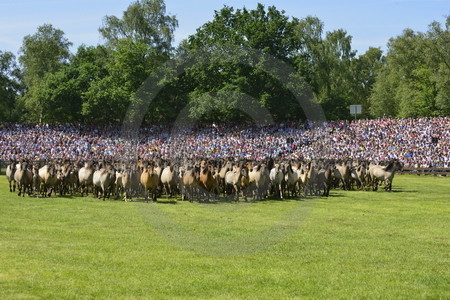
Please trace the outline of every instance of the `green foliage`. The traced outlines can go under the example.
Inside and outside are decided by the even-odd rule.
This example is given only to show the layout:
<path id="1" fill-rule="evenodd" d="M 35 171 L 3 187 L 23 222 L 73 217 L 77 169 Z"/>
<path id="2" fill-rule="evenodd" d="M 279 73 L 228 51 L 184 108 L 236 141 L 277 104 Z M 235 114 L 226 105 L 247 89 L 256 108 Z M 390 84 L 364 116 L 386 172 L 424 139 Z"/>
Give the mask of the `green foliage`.
<path id="1" fill-rule="evenodd" d="M 163 52 L 168 53 L 172 48 L 172 44 L 174 37 L 173 32 L 178 25 L 178 22 L 175 16 L 166 15 L 166 7 L 163 0 L 137 0 L 129 5 L 126 11 L 125 10 L 121 19 L 115 16 L 105 16 L 103 25 L 99 30 L 102 35 L 107 41 L 111 45 L 115 47 L 123 40 L 130 40 L 145 44 L 149 47 L 159 52 Z"/>
<path id="2" fill-rule="evenodd" d="M 386 56 L 386 64 L 378 74 L 373 93 L 370 97 L 372 105 L 372 114 L 377 117 L 386 114 L 396 117 L 411 117 L 448 115 L 450 111 L 449 93 L 450 89 L 450 47 L 449 16 L 445 31 L 437 21 L 431 24 L 427 33 L 418 33 L 409 29 L 405 30 L 401 36 L 391 39 L 389 43 L 389 50 Z"/>
<path id="3" fill-rule="evenodd" d="M 395 83 L 400 80 L 397 72 L 393 70 L 392 71 L 387 67 L 382 67 L 377 73 L 376 79 L 375 83 L 373 87 L 373 91 L 369 99 L 370 103 L 370 111 L 371 115 L 379 117 L 384 116 L 395 117 L 398 112 L 398 103 L 394 100 L 395 94 Z"/>
<path id="4" fill-rule="evenodd" d="M 0 121 L 11 121 L 14 119 L 14 115 L 16 103 L 16 100 L 23 88 L 21 82 L 21 73 L 19 68 L 16 63 L 14 55 L 10 52 L 4 52 L 0 51 Z"/>
<path id="5" fill-rule="evenodd" d="M 213 19 L 205 23 L 175 49 L 172 44 L 174 39 L 173 33 L 178 24 L 176 17 L 167 14 L 164 0 L 136 0 L 130 4 L 121 17 L 106 16 L 99 31 L 106 44 L 99 46 L 81 46 L 74 55 L 69 52 L 70 43 L 64 36 L 64 32 L 48 24 L 40 26 L 35 34 L 24 37 L 19 59 L 22 68 L 16 67 L 13 54 L 0 52 L 0 120 L 18 120 L 28 122 L 80 122 L 113 123 L 122 122 L 127 112 L 137 120 L 153 123 L 165 123 L 189 116 L 201 122 L 206 121 L 237 122 L 254 120 L 258 113 L 262 114 L 261 121 L 303 120 L 308 118 L 305 107 L 320 104 L 328 119 L 350 119 L 349 104 L 363 104 L 363 117 L 391 116 L 396 117 L 440 116 L 450 114 L 450 16 L 444 25 L 433 21 L 426 33 L 406 29 L 401 36 L 390 39 L 385 57 L 380 49 L 372 48 L 358 57 L 352 47 L 352 37 L 343 29 L 324 32 L 324 25 L 320 19 L 309 16 L 303 19 L 287 16 L 286 12 L 275 7 L 258 4 L 255 9 L 238 9 L 228 6 L 214 12 Z"/>
<path id="6" fill-rule="evenodd" d="M 59 70 L 68 60 L 70 56 L 69 47 L 73 44 L 64 37 L 64 31 L 55 28 L 50 24 L 45 24 L 38 27 L 36 34 L 24 36 L 23 44 L 20 50 L 21 54 L 19 57 L 19 62 L 23 65 L 24 78 L 25 82 L 28 86 L 32 86 L 34 82 L 38 82 L 48 73 L 53 73 Z"/>
<path id="7" fill-rule="evenodd" d="M 109 76 L 93 82 L 90 86 L 88 91 L 84 93 L 86 100 L 83 104 L 82 114 L 86 117 L 89 122 L 94 123 L 120 123 L 123 119 L 124 114 L 130 102 L 130 94 L 125 88 L 116 84 L 113 77 Z"/>
<path id="8" fill-rule="evenodd" d="M 89 121 L 99 123 L 114 123 L 121 122 L 133 96 L 142 83 L 147 77 L 152 65 L 156 63 L 155 55 L 152 55 L 152 50 L 146 45 L 142 43 L 129 40 L 122 40 L 117 43 L 117 48 L 105 50 L 108 54 L 108 58 L 102 66 L 105 71 L 103 75 L 96 78 L 90 83 L 87 89 L 83 94 L 84 100 L 82 107 L 82 115 Z"/>
<path id="9" fill-rule="evenodd" d="M 381 49 L 377 48 L 370 48 L 362 55 L 361 55 L 352 61 L 351 70 L 355 83 L 350 86 L 353 97 L 350 104 L 361 104 L 363 108 L 362 116 L 367 118 L 370 117 L 371 105 L 369 98 L 373 90 L 374 85 L 376 81 L 376 75 L 385 64 Z"/>
<path id="10" fill-rule="evenodd" d="M 28 102 L 28 106 L 32 103 L 40 103 L 42 110 L 42 121 L 47 122 L 79 122 L 83 120 L 82 115 L 82 107 L 86 98 L 84 94 L 88 91 L 92 83 L 99 79 L 104 77 L 107 71 L 103 68 L 108 55 L 107 50 L 103 47 L 91 47 L 81 46 L 78 50 L 77 54 L 73 57 L 70 64 L 64 66 L 55 73 L 47 73 L 40 85 L 39 89 L 34 89 L 31 91 L 37 91 L 34 97 L 37 101 L 33 102 Z"/>
<path id="11" fill-rule="evenodd" d="M 27 109 L 27 119 L 30 121 L 43 121 L 43 117 L 46 110 L 50 105 L 44 102 L 48 99 L 39 96 L 41 93 L 40 89 L 42 88 L 44 79 L 47 75 L 52 74 L 60 70 L 63 66 L 67 64 L 70 56 L 69 47 L 73 44 L 65 38 L 62 30 L 56 29 L 50 24 L 45 24 L 38 27 L 37 32 L 33 35 L 28 35 L 24 37 L 23 44 L 21 48 L 21 56 L 19 56 L 19 61 L 23 68 L 23 77 L 27 90 L 24 96 L 21 100 Z"/>
<path id="12" fill-rule="evenodd" d="M 270 112 L 271 117 L 276 120 L 297 119 L 304 117 L 303 111 L 288 87 L 286 82 L 281 82 L 276 73 L 280 72 L 295 71 L 291 63 L 299 45 L 294 33 L 299 20 L 286 16 L 284 11 L 278 11 L 273 5 L 267 9 L 260 3 L 255 10 L 239 9 L 235 10 L 231 7 L 226 6 L 215 13 L 214 19 L 198 29 L 196 34 L 189 37 L 181 46 L 180 52 L 194 60 L 194 64 L 186 72 L 188 79 L 193 82 L 193 90 L 189 93 L 191 117 L 205 121 L 218 120 L 223 121 L 250 120 L 254 118 L 249 111 Z M 279 61 L 278 65 L 273 63 L 274 58 Z"/>

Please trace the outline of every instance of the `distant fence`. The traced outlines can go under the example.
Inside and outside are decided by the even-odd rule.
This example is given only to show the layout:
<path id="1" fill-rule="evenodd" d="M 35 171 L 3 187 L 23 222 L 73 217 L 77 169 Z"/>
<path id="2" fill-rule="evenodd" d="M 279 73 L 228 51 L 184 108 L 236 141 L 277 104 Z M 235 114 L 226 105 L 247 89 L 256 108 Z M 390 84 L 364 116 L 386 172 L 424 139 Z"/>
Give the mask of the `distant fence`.
<path id="1" fill-rule="evenodd" d="M 450 176 L 450 168 L 440 168 L 436 167 L 426 168 L 408 168 L 406 167 L 402 169 L 404 170 L 397 172 L 400 174 L 407 174 L 426 175 L 433 175 Z"/>

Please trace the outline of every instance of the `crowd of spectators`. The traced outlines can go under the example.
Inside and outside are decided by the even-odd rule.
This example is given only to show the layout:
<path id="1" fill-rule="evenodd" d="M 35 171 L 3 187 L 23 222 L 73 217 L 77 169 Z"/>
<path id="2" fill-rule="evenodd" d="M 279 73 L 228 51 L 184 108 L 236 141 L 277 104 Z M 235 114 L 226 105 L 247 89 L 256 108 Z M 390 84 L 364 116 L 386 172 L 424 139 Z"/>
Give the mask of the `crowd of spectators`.
<path id="1" fill-rule="evenodd" d="M 314 159 L 315 158 L 381 160 L 399 159 L 408 167 L 450 167 L 450 117 L 436 117 L 434 118 L 400 119 L 383 119 L 344 121 L 281 123 L 263 126 L 214 124 L 190 126 L 155 125 L 142 127 L 131 133 L 129 127 L 126 131 L 120 126 L 90 126 L 82 124 L 0 124 L 0 160 L 23 159 L 35 160 L 57 158 L 77 160 L 100 159 L 120 159 L 138 157 L 149 159 L 156 157 L 168 158 L 185 157 L 189 158 L 204 157 L 219 158 L 238 157 L 258 160 L 269 157 Z"/>

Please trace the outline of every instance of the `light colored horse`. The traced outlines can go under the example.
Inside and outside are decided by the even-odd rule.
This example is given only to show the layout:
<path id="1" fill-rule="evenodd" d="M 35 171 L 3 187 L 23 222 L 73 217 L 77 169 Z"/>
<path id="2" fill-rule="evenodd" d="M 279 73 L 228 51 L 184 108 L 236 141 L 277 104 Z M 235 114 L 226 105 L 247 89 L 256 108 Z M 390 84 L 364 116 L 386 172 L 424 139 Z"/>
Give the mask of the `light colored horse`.
<path id="1" fill-rule="evenodd" d="M 246 197 L 246 193 L 242 190 L 245 188 L 245 181 L 247 181 L 242 178 L 244 177 L 248 177 L 248 173 L 246 168 L 241 165 L 239 166 L 235 166 L 232 170 L 227 172 L 225 176 L 225 182 L 226 186 L 228 186 L 232 188 L 231 194 L 235 196 L 235 201 L 239 201 L 239 197 L 242 191 L 242 195 L 247 201 Z"/>
<path id="2" fill-rule="evenodd" d="M 40 168 L 39 167 L 38 173 L 40 178 L 41 186 L 41 195 L 45 197 L 46 196 L 50 197 L 52 192 L 53 192 L 58 181 L 58 176 L 56 166 L 52 164 L 47 164 Z"/>
<path id="3" fill-rule="evenodd" d="M 262 200 L 267 195 L 269 187 L 270 181 L 270 177 L 269 179 L 270 174 L 265 165 L 263 164 L 259 164 L 255 166 L 254 165 L 252 170 L 249 173 L 249 185 L 253 192 L 253 200 Z"/>
<path id="4" fill-rule="evenodd" d="M 350 190 L 350 189 L 351 168 L 348 163 L 342 162 L 344 163 L 337 163 L 335 166 L 334 172 L 334 176 L 338 182 L 342 184 L 342 188 L 345 190 Z"/>
<path id="5" fill-rule="evenodd" d="M 179 182 L 179 179 L 176 168 L 172 165 L 169 165 L 162 170 L 161 177 L 160 179 L 162 184 L 165 191 L 166 197 L 167 198 L 174 196 L 176 190 Z"/>
<path id="6" fill-rule="evenodd" d="M 32 184 L 32 177 L 33 177 L 31 169 L 30 171 L 30 166 L 27 162 L 23 162 L 19 164 L 18 163 L 16 171 L 14 174 L 14 179 L 18 186 L 18 191 L 19 189 L 18 195 L 20 196 L 24 196 L 27 191 L 28 191 L 29 196 L 31 194 Z"/>
<path id="7" fill-rule="evenodd" d="M 330 166 L 326 166 L 318 171 L 317 178 L 317 187 L 318 191 L 323 190 L 323 194 L 322 195 L 327 197 L 329 196 L 329 192 L 333 184 L 333 174 L 332 169 Z"/>
<path id="8" fill-rule="evenodd" d="M 365 190 L 366 186 L 367 169 L 364 163 L 359 163 L 351 168 L 351 177 L 356 184 L 359 189 L 364 190 Z"/>
<path id="9" fill-rule="evenodd" d="M 401 170 L 403 166 L 402 165 L 398 160 L 393 160 L 385 167 L 379 166 L 375 166 L 370 169 L 373 189 L 375 192 L 378 188 L 378 185 L 379 181 L 384 181 L 385 185 L 384 189 L 390 191 L 392 191 L 392 184 L 395 173 L 397 170 Z"/>
<path id="10" fill-rule="evenodd" d="M 95 191 L 94 197 L 98 197 L 99 196 L 99 192 L 101 192 L 101 196 L 103 200 L 104 200 L 110 196 L 113 187 L 115 182 L 116 171 L 115 170 L 111 165 L 107 165 L 99 170 L 95 171 L 93 175 L 93 183 Z"/>
<path id="11" fill-rule="evenodd" d="M 17 163 L 13 162 L 12 162 L 7 166 L 6 171 L 6 177 L 9 183 L 10 192 L 15 192 L 16 188 L 16 183 L 14 179 L 14 175 L 16 171 L 17 167 Z"/>
<path id="12" fill-rule="evenodd" d="M 275 196 L 281 198 L 279 199 L 283 199 L 283 187 L 284 175 L 282 166 L 279 164 L 275 164 L 273 168 L 270 170 L 269 177 L 271 185 L 272 188 Z"/>
<path id="13" fill-rule="evenodd" d="M 78 177 L 81 189 L 81 196 L 84 196 L 84 194 L 88 195 L 89 189 L 89 187 L 93 185 L 93 177 L 94 171 L 93 164 L 90 162 L 86 162 L 82 168 L 78 171 Z"/>

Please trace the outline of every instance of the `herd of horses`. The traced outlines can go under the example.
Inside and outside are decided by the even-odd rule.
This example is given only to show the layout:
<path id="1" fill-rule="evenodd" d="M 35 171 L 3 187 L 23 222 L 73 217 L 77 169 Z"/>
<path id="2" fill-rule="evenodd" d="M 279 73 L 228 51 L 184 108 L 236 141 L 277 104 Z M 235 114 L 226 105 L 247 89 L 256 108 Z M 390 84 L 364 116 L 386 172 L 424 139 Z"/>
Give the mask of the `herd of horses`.
<path id="1" fill-rule="evenodd" d="M 271 197 L 279 199 L 314 196 L 328 196 L 332 188 L 367 190 L 377 190 L 380 183 L 384 183 L 384 190 L 392 191 L 392 182 L 396 171 L 402 169 L 402 164 L 397 160 L 381 163 L 348 160 L 344 161 L 320 160 L 305 161 L 295 160 L 285 160 L 269 158 L 261 161 L 228 159 L 168 160 L 158 159 L 147 161 L 142 160 L 130 161 L 77 161 L 59 160 L 34 162 L 26 161 L 11 161 L 7 166 L 6 175 L 11 193 L 17 190 L 19 196 L 26 194 L 37 197 L 49 197 L 53 194 L 62 196 L 79 194 L 83 196 L 92 195 L 103 200 L 113 197 L 127 201 L 134 199 L 141 199 L 155 201 L 164 194 L 168 198 L 176 199 L 180 195 L 182 200 L 197 201 L 207 201 L 225 199 L 232 201 L 249 200 L 255 201 Z"/>

